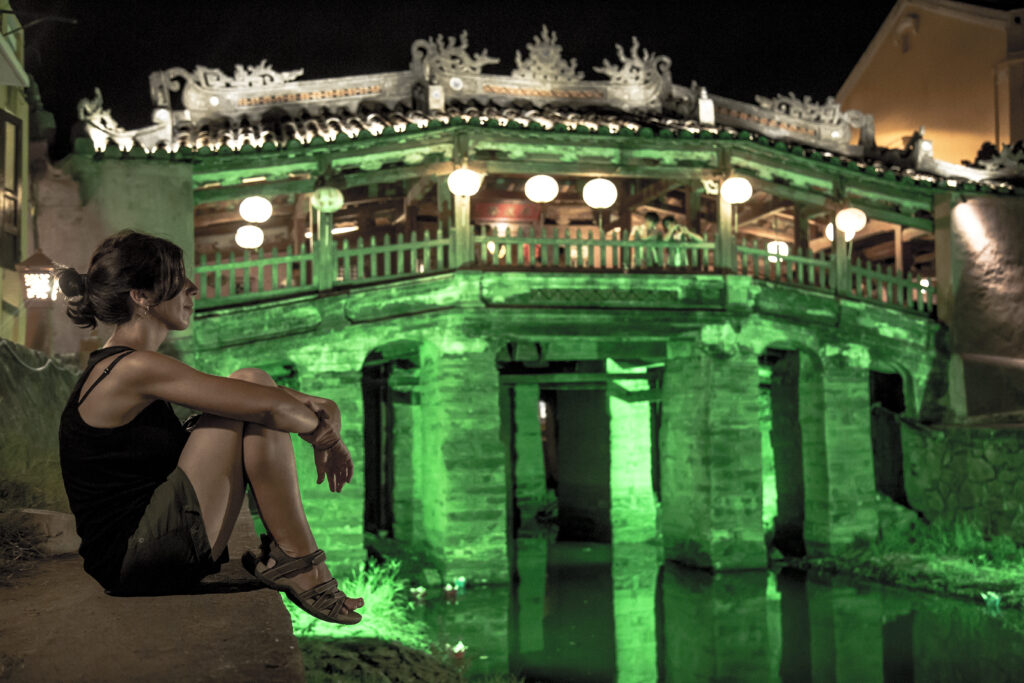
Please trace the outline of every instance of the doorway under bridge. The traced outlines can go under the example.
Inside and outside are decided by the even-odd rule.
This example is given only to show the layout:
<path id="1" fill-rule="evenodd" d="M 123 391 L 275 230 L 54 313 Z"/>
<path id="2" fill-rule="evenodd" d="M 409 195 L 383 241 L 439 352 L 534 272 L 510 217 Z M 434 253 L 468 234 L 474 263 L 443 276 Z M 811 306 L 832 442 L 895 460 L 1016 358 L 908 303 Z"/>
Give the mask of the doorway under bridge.
<path id="1" fill-rule="evenodd" d="M 660 394 L 664 366 L 657 362 L 604 360 L 576 361 L 499 361 L 501 389 L 502 433 L 510 458 L 510 537 L 549 535 L 560 541 L 591 542 L 643 542 L 656 537 L 659 466 Z"/>

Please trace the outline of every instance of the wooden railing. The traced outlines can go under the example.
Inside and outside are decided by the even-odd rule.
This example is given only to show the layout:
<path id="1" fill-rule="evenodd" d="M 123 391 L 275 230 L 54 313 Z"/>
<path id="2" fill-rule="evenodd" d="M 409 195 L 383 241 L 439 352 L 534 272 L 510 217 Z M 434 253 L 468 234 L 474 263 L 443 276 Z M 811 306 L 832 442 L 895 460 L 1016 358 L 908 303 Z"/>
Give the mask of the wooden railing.
<path id="1" fill-rule="evenodd" d="M 337 271 L 337 281 L 347 284 L 366 284 L 438 272 L 451 269 L 450 252 L 451 242 L 449 234 L 439 227 L 432 234 L 429 230 L 420 235 L 414 232 L 407 239 L 399 232 L 393 242 L 389 235 L 384 235 L 379 244 L 373 235 L 366 241 L 361 237 L 345 239 L 336 251 Z"/>
<path id="2" fill-rule="evenodd" d="M 252 250 L 237 260 L 231 253 L 225 261 L 218 253 L 211 264 L 205 254 L 201 254 L 196 270 L 196 283 L 199 290 L 198 304 L 201 308 L 238 303 L 312 291 L 317 288 L 312 254 L 303 243 L 297 253 L 289 246 L 285 252 L 279 253 L 276 248 L 267 251 L 263 249 Z"/>
<path id="3" fill-rule="evenodd" d="M 620 271 L 640 271 L 649 272 L 661 270 L 704 271 L 713 270 L 713 244 L 706 242 L 694 242 L 651 240 L 642 241 L 623 239 L 616 234 L 589 236 L 581 228 L 567 228 L 564 237 L 545 230 L 524 229 L 515 235 L 501 235 L 496 231 L 480 227 L 473 236 L 475 261 L 477 266 L 499 268 L 542 267 L 575 270 Z"/>
<path id="4" fill-rule="evenodd" d="M 832 290 L 836 281 L 834 261 L 824 252 L 817 254 L 802 248 L 790 255 L 780 257 L 768 253 L 764 248 L 741 242 L 737 247 L 737 273 L 749 275 L 757 279 L 766 280 L 826 290 Z"/>
<path id="5" fill-rule="evenodd" d="M 872 300 L 884 304 L 931 314 L 936 305 L 935 289 L 931 286 L 924 287 L 919 280 L 906 277 L 894 271 L 891 266 L 887 268 L 862 261 L 850 267 L 851 285 L 848 295 L 854 298 Z"/>
<path id="6" fill-rule="evenodd" d="M 255 250 L 240 258 L 216 259 L 211 263 L 203 254 L 196 269 L 200 308 L 210 308 L 307 292 L 377 283 L 454 270 L 459 267 L 510 270 L 664 273 L 724 273 L 716 264 L 714 242 L 627 239 L 617 231 L 608 234 L 594 228 L 519 228 L 515 234 L 477 225 L 469 235 L 468 264 L 454 262 L 456 231 L 439 228 L 406 235 L 333 239 L 325 246 L 317 244 L 311 253 L 304 244 L 299 251 Z M 734 272 L 761 280 L 830 292 L 846 298 L 859 299 L 930 315 L 936 307 L 934 287 L 923 286 L 919 280 L 868 263 L 840 264 L 829 253 L 800 250 L 785 256 L 772 255 L 754 242 L 738 242 Z M 316 252 L 326 247 L 328 254 Z"/>

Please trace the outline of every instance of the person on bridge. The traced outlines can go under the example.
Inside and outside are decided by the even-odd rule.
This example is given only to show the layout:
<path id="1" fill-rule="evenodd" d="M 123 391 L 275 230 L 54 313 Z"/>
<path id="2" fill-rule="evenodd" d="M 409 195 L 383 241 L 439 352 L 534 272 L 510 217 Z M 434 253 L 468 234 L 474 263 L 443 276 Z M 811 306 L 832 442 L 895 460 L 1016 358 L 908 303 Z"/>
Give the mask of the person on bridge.
<path id="1" fill-rule="evenodd" d="M 65 487 L 78 530 L 85 570 L 112 594 L 151 594 L 181 590 L 216 572 L 227 559 L 227 543 L 242 506 L 246 485 L 250 485 L 267 533 L 260 549 L 245 553 L 242 564 L 266 585 L 286 593 L 300 608 L 321 619 L 342 624 L 357 624 L 363 601 L 340 592 L 309 529 L 299 492 L 295 460 L 289 433 L 293 432 L 312 445 L 318 484 L 326 480 L 331 491 L 338 492 L 353 478 L 353 462 L 340 436 L 340 412 L 335 402 L 277 386 L 266 372 L 246 367 L 224 378 L 203 373 L 157 350 L 170 332 L 188 328 L 199 289 L 186 276 L 182 249 L 165 239 L 127 230 L 104 240 L 95 251 L 86 274 L 70 268 L 59 270 L 59 284 L 68 299 L 67 314 L 78 326 L 94 328 L 99 321 L 115 327 L 104 347 L 92 353 L 68 400 L 60 422 L 60 460 Z M 169 404 L 174 402 L 201 412 L 182 425 Z"/>

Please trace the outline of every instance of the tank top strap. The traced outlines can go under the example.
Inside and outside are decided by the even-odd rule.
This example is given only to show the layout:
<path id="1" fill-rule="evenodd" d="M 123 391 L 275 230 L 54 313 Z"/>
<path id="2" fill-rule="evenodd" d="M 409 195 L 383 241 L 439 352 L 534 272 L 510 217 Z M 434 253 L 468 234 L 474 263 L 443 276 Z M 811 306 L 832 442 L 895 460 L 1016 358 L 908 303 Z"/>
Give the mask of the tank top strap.
<path id="1" fill-rule="evenodd" d="M 134 349 L 130 349 L 123 353 L 115 357 L 113 361 L 108 365 L 96 380 L 80 397 L 77 405 L 79 408 L 93 390 L 111 371 L 122 359 L 134 352 Z"/>

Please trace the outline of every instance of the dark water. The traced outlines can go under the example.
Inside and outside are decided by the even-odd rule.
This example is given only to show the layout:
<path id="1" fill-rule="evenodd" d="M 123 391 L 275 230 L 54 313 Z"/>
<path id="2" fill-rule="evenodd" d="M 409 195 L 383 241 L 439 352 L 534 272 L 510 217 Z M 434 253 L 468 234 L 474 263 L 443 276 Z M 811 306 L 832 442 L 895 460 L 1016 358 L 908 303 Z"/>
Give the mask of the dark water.
<path id="1" fill-rule="evenodd" d="M 799 573 L 761 571 L 713 574 L 659 562 L 656 550 L 646 546 L 556 544 L 520 539 L 517 550 L 518 584 L 511 586 L 471 587 L 458 595 L 457 602 L 430 601 L 424 613 L 440 643 L 465 643 L 464 664 L 470 677 L 512 672 L 531 681 L 649 683 L 656 681 L 805 681 L 930 683 L 1024 681 L 1024 636 L 1006 626 L 1013 614 L 989 614 L 981 604 L 846 580 L 806 577 Z"/>

